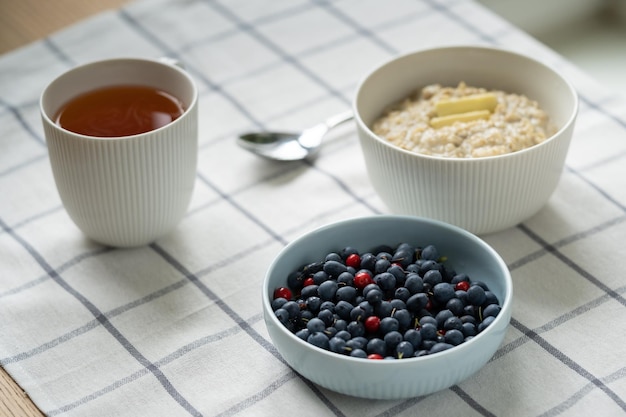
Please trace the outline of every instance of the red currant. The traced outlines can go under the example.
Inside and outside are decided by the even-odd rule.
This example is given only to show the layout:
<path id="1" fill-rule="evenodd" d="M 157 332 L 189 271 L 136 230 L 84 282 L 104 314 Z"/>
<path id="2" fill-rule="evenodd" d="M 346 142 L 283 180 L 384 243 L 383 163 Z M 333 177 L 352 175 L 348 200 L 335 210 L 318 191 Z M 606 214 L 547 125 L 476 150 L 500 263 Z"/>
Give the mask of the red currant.
<path id="1" fill-rule="evenodd" d="M 369 272 L 362 271 L 355 274 L 354 280 L 354 284 L 356 288 L 361 289 L 365 288 L 365 286 L 374 282 Z"/>
<path id="2" fill-rule="evenodd" d="M 352 267 L 356 269 L 360 267 L 360 264 L 361 260 L 359 255 L 355 253 L 356 254 L 350 254 L 346 259 L 346 264 L 347 266 Z"/>
<path id="3" fill-rule="evenodd" d="M 367 332 L 372 333 L 376 333 L 378 330 L 380 326 L 380 318 L 376 316 L 370 316 L 368 317 L 367 317 L 364 323 L 365 328 Z"/>
<path id="4" fill-rule="evenodd" d="M 466 281 L 459 281 L 455 286 L 455 290 L 467 291 L 469 289 L 470 285 L 470 283 Z"/>
<path id="5" fill-rule="evenodd" d="M 372 353 L 367 356 L 368 359 L 377 360 L 382 360 L 383 358 L 383 356 L 377 353 Z"/>
<path id="6" fill-rule="evenodd" d="M 314 280 L 313 277 L 308 277 L 303 281 L 303 285 L 304 287 L 309 286 L 314 284 Z"/>
<path id="7" fill-rule="evenodd" d="M 290 289 L 286 287 L 279 287 L 277 288 L 276 288 L 273 295 L 274 299 L 280 298 L 284 298 L 290 301 L 292 297 L 292 293 Z"/>

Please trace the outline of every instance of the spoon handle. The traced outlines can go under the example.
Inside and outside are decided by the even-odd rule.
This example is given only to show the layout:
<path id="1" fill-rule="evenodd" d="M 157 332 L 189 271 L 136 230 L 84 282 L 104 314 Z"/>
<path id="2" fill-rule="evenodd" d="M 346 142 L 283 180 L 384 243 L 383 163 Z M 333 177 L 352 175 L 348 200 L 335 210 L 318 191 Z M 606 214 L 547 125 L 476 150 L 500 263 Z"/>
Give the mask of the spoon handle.
<path id="1" fill-rule="evenodd" d="M 331 129 L 341 124 L 351 120 L 353 119 L 353 114 L 351 110 L 349 110 L 342 113 L 340 113 L 329 118 L 324 122 L 327 128 Z"/>

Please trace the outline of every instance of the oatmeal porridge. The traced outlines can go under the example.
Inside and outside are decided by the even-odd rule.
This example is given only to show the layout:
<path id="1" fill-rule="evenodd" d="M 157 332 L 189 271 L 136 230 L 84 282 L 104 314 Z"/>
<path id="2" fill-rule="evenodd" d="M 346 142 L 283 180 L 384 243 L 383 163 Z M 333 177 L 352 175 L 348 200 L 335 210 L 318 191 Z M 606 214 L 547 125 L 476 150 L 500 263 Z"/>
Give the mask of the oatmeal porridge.
<path id="1" fill-rule="evenodd" d="M 543 142 L 558 130 L 551 125 L 547 114 L 539 107 L 538 103 L 524 96 L 500 91 L 468 86 L 462 81 L 457 87 L 447 87 L 436 84 L 427 86 L 388 109 L 372 126 L 373 132 L 393 144 L 407 150 L 423 154 L 446 157 L 465 158 L 487 157 L 515 152 Z"/>

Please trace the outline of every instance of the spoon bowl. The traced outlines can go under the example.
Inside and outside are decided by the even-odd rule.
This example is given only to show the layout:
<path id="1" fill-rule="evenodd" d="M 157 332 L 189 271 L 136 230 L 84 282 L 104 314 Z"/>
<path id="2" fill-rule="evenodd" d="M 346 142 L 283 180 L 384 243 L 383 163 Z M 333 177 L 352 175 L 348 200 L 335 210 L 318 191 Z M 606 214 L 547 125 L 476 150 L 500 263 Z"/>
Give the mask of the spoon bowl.
<path id="1" fill-rule="evenodd" d="M 266 158 L 271 160 L 284 161 L 295 161 L 313 157 L 318 152 L 324 137 L 329 130 L 341 124 L 353 119 L 352 112 L 349 111 L 332 117 L 325 121 L 303 131 L 299 133 L 279 132 L 253 132 L 240 135 L 237 140 L 238 145 L 252 153 Z"/>

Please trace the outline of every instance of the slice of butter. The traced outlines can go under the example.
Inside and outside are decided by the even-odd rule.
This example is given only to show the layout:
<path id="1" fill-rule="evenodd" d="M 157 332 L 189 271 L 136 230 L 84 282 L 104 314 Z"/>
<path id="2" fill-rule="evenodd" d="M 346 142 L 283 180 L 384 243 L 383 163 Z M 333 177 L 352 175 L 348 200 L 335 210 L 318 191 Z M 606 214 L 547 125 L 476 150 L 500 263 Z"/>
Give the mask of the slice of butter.
<path id="1" fill-rule="evenodd" d="M 493 112 L 497 104 L 497 98 L 495 94 L 491 93 L 483 93 L 454 99 L 442 100 L 436 103 L 435 108 L 438 117 L 462 113 L 484 110 Z"/>
<path id="2" fill-rule="evenodd" d="M 488 119 L 491 114 L 489 110 L 479 110 L 477 111 L 472 111 L 458 114 L 454 114 L 440 117 L 435 117 L 430 120 L 430 125 L 434 128 L 438 128 L 451 125 L 456 122 L 467 122 L 480 119 Z"/>

